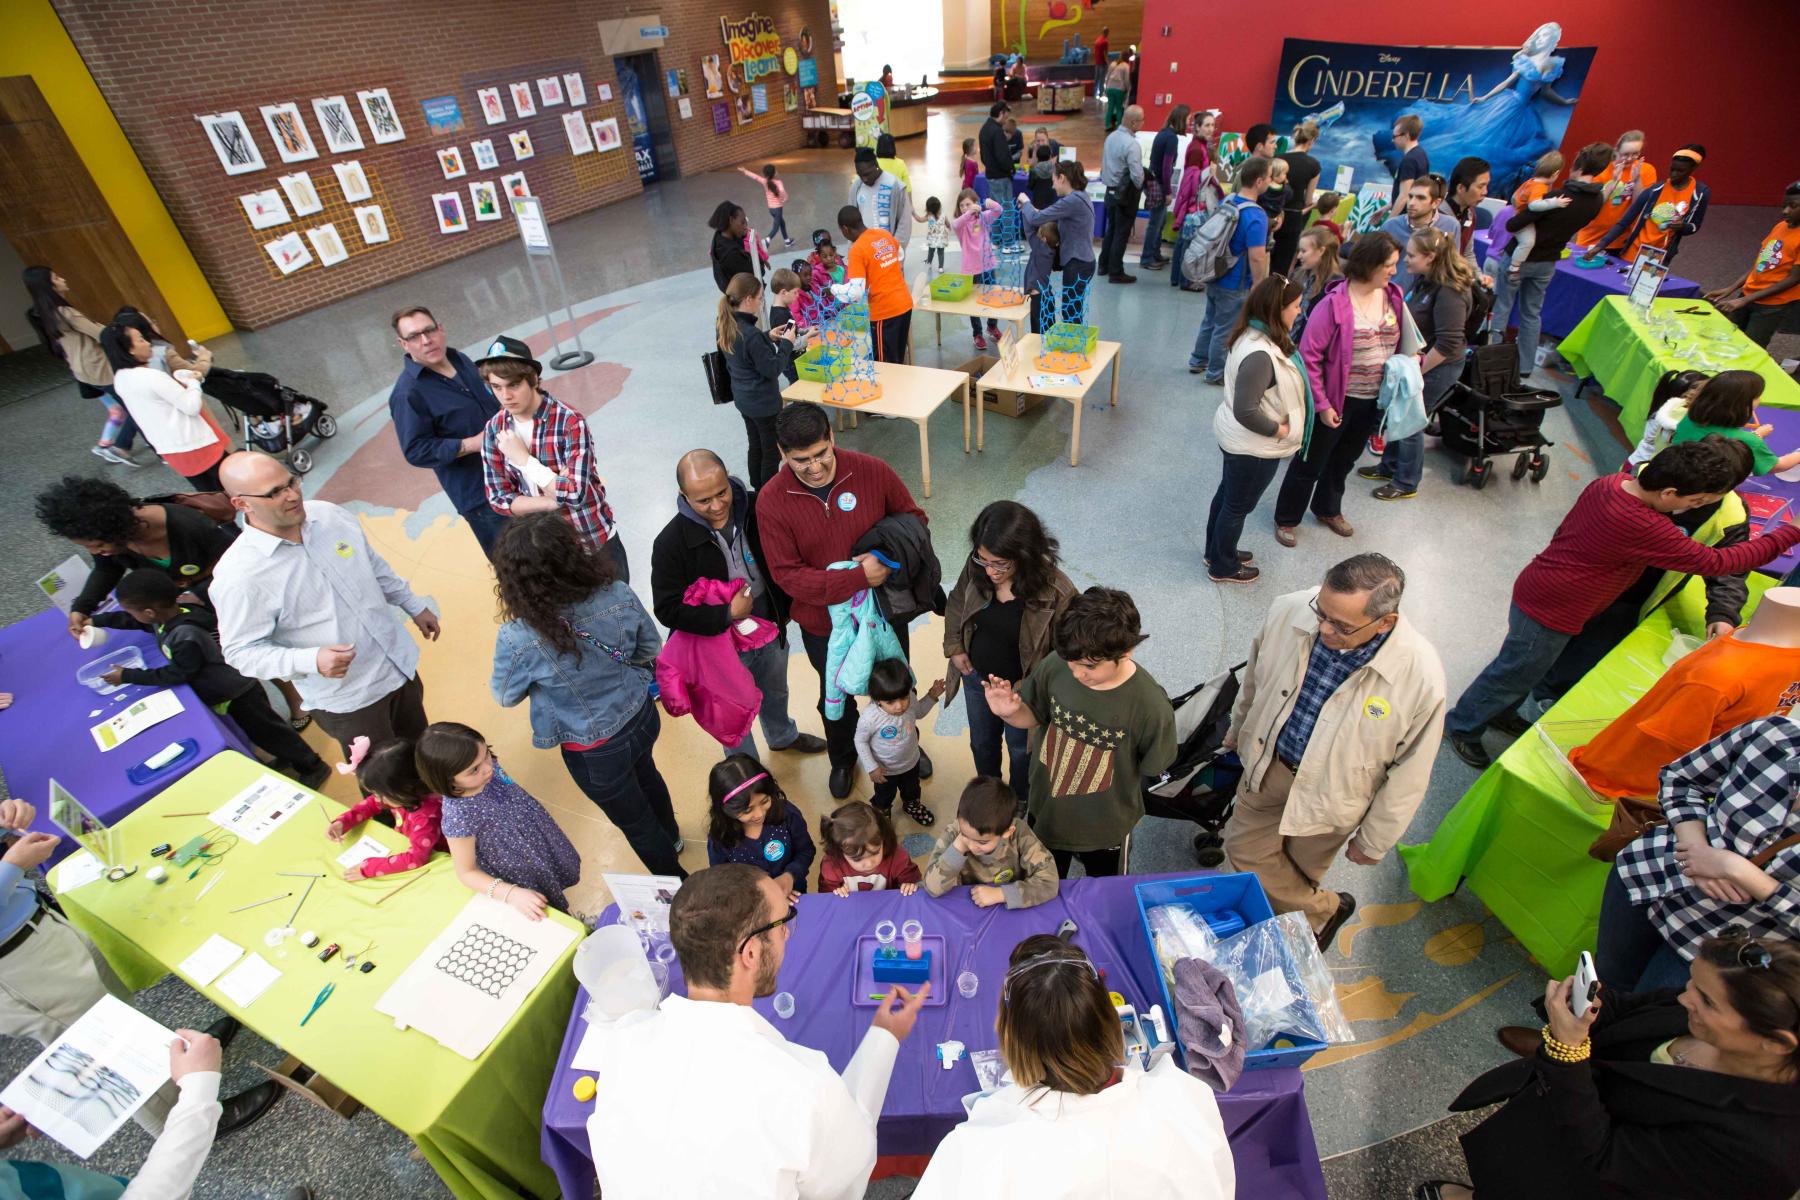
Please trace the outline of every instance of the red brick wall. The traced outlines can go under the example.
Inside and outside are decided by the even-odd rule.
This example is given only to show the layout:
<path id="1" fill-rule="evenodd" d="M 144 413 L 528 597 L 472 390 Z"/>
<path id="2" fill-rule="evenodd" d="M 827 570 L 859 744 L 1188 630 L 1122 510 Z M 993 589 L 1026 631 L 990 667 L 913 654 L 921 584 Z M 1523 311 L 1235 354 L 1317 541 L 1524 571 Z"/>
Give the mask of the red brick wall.
<path id="1" fill-rule="evenodd" d="M 239 327 L 257 328 L 516 236 L 512 219 L 475 223 L 467 184 L 520 170 L 554 222 L 641 192 L 611 57 L 603 52 L 597 21 L 629 12 L 627 5 L 596 0 L 442 0 L 425 6 L 397 0 L 114 0 L 107 4 L 53 0 L 61 19 L 227 312 Z M 800 114 L 783 112 L 781 75 L 768 77 L 771 112 L 722 136 L 715 134 L 699 60 L 707 53 L 725 54 L 718 16 L 770 15 L 790 44 L 809 25 L 818 48 L 822 104 L 832 94 L 828 0 L 755 0 L 754 7 L 676 0 L 656 8 L 636 4 L 634 18 L 656 15 L 671 31 L 658 65 L 687 70 L 694 117 L 684 122 L 664 85 L 680 174 L 687 175 L 788 151 L 802 145 Z M 520 121 L 507 98 L 507 122 L 488 126 L 475 89 L 537 78 L 579 70 L 587 87 L 586 121 L 618 117 L 625 146 L 614 152 L 572 157 L 561 120 L 566 102 Z M 277 186 L 277 176 L 307 171 L 327 209 L 266 230 L 251 230 L 238 197 Z M 264 251 L 264 242 L 333 221 L 351 257 L 328 268 L 315 261 L 284 278 Z M 240 111 L 265 161 L 263 171 L 227 176 L 195 115 Z M 366 246 L 337 184 L 332 162 L 359 160 L 387 217 L 391 241 Z M 259 112 L 261 104 L 297 103 L 320 156 L 294 164 L 282 164 Z M 310 101 L 335 94 L 348 98 L 364 141 L 363 150 L 334 155 L 326 146 Z M 375 145 L 354 93 L 387 87 L 406 134 L 404 141 Z M 457 97 L 466 127 L 458 133 L 432 134 L 420 102 L 443 94 Z M 470 219 L 466 233 L 440 234 L 430 197 L 459 191 Z M 445 181 L 435 151 L 460 146 L 468 174 Z M 476 169 L 469 143 L 492 137 L 500 164 L 494 171 Z M 527 128 L 536 155 L 515 164 L 506 134 Z M 599 101 L 600 84 L 613 88 L 611 102 Z"/>

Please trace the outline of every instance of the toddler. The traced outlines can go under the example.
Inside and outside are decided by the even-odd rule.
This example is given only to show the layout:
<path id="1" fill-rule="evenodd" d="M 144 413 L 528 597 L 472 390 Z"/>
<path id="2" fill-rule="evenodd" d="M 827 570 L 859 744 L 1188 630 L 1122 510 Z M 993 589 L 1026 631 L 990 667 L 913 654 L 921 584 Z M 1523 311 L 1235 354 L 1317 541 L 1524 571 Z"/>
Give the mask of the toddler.
<path id="1" fill-rule="evenodd" d="M 863 801 L 850 801 L 836 809 L 820 823 L 820 845 L 823 850 L 820 872 L 821 888 L 844 898 L 854 891 L 875 891 L 897 889 L 903 897 L 916 891 L 921 879 L 921 871 L 898 842 L 888 815 Z"/>
<path id="2" fill-rule="evenodd" d="M 925 201 L 925 215 L 921 218 L 915 214 L 915 218 L 923 220 L 926 227 L 926 261 L 929 278 L 945 271 L 945 258 L 949 235 L 949 223 L 943 218 L 941 200 L 934 195 Z"/>
<path id="3" fill-rule="evenodd" d="M 995 259 L 989 235 L 992 225 L 1002 211 L 1000 204 L 991 198 L 983 203 L 972 189 L 964 189 L 958 197 L 958 212 L 953 224 L 959 240 L 962 271 L 973 276 L 978 284 L 992 284 Z M 982 352 L 987 348 L 980 317 L 970 316 L 975 349 Z M 1000 337 L 997 321 L 990 317 L 987 323 L 988 335 L 997 343 Z"/>
<path id="4" fill-rule="evenodd" d="M 1569 196 L 1546 197 L 1553 183 L 1564 166 L 1564 156 L 1558 151 L 1552 150 L 1541 156 L 1535 165 L 1533 176 L 1516 189 L 1511 199 L 1515 211 L 1543 212 L 1568 206 L 1573 200 Z M 1507 276 L 1515 282 L 1521 277 L 1520 267 L 1535 246 L 1537 227 L 1535 222 L 1512 234 Z"/>
<path id="5" fill-rule="evenodd" d="M 1011 788 L 997 778 L 981 776 L 970 781 L 959 800 L 955 828 L 945 832 L 925 862 L 923 881 L 927 893 L 937 898 L 960 884 L 972 884 L 970 899 L 981 908 L 1003 903 L 1008 909 L 1036 906 L 1056 897 L 1060 881 L 1053 857 L 1028 826 L 1016 822 L 1017 800 Z"/>
<path id="6" fill-rule="evenodd" d="M 1029 243 L 1029 256 L 1023 285 L 1031 301 L 1031 327 L 1033 333 L 1043 333 L 1042 307 L 1043 303 L 1042 293 L 1053 271 L 1060 244 L 1059 227 L 1052 221 L 1038 227 Z"/>
<path id="7" fill-rule="evenodd" d="M 1671 435 L 1686 415 L 1690 405 L 1708 379 L 1704 373 L 1691 370 L 1671 370 L 1662 375 L 1655 386 L 1642 438 L 1626 461 L 1628 467 L 1635 468 L 1649 461 L 1660 448 L 1659 442 L 1664 435 Z"/>
<path id="8" fill-rule="evenodd" d="M 1283 220 L 1287 190 L 1286 185 L 1290 164 L 1284 159 L 1276 157 L 1269 160 L 1268 186 L 1257 202 L 1269 218 L 1269 237 L 1271 245 L 1275 234 Z"/>
<path id="9" fill-rule="evenodd" d="M 569 912 L 565 891 L 581 878 L 581 857 L 555 821 L 539 802 L 509 777 L 481 734 L 464 724 L 435 721 L 420 735 L 415 750 L 416 771 L 426 790 L 442 797 L 442 827 L 458 879 L 471 889 L 513 907 L 532 920 L 543 920 L 546 907 Z"/>
<path id="10" fill-rule="evenodd" d="M 1790 470 L 1800 465 L 1800 449 L 1778 457 L 1763 440 L 1773 432 L 1773 426 L 1759 423 L 1756 408 L 1767 383 L 1761 374 L 1746 370 L 1726 370 L 1706 381 L 1689 405 L 1687 413 L 1676 427 L 1670 442 L 1671 446 L 1702 439 L 1711 433 L 1742 442 L 1752 451 L 1752 475 L 1767 475 Z"/>
<path id="11" fill-rule="evenodd" d="M 707 780 L 711 802 L 710 826 L 707 850 L 709 865 L 736 862 L 756 866 L 781 883 L 791 893 L 804 893 L 815 850 L 802 813 L 788 801 L 776 780 L 753 756 L 735 753 L 713 767 Z"/>
<path id="12" fill-rule="evenodd" d="M 743 167 L 738 168 L 740 173 L 756 181 L 763 186 L 766 201 L 772 224 L 769 232 L 762 240 L 762 246 L 767 247 L 778 231 L 783 238 L 785 246 L 791 247 L 795 244 L 789 233 L 785 222 L 784 208 L 787 197 L 785 186 L 777 179 L 777 167 L 771 163 L 764 166 L 760 174 Z"/>
<path id="13" fill-rule="evenodd" d="M 1343 229 L 1333 218 L 1342 200 L 1341 195 L 1333 191 L 1325 191 L 1317 194 L 1312 210 L 1313 218 L 1312 225 L 1329 230 L 1338 242 L 1342 243 Z"/>
<path id="14" fill-rule="evenodd" d="M 435 849 L 447 849 L 441 829 L 442 796 L 432 793 L 418 775 L 413 738 L 387 739 L 371 753 L 367 736 L 353 740 L 349 766 L 368 795 L 329 824 L 325 835 L 333 842 L 342 842 L 347 833 L 386 810 L 394 817 L 397 829 L 409 841 L 409 849 L 393 856 L 371 858 L 345 869 L 344 879 L 352 881 L 411 870 L 426 865 Z"/>
<path id="15" fill-rule="evenodd" d="M 862 708 L 853 740 L 862 766 L 874 785 L 873 805 L 884 813 L 890 813 L 897 791 L 906 814 L 921 826 L 930 827 L 935 817 L 920 799 L 918 720 L 928 714 L 946 688 L 943 680 L 934 681 L 925 697 L 915 701 L 912 676 L 906 661 L 889 657 L 873 664 L 868 675 L 868 697 L 875 702 Z"/>

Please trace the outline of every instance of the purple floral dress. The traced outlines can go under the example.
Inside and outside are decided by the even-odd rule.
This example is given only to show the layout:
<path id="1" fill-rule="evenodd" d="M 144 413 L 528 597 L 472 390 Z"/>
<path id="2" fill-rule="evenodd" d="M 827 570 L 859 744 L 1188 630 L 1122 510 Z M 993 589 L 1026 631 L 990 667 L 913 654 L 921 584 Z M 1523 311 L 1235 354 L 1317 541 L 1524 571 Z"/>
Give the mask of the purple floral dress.
<path id="1" fill-rule="evenodd" d="M 475 837 L 477 865 L 487 873 L 508 883 L 544 894 L 550 906 L 568 913 L 565 889 L 573 886 L 581 876 L 580 855 L 547 810 L 508 775 L 495 757 L 493 777 L 485 788 L 469 797 L 444 796 L 441 828 L 446 837 Z"/>

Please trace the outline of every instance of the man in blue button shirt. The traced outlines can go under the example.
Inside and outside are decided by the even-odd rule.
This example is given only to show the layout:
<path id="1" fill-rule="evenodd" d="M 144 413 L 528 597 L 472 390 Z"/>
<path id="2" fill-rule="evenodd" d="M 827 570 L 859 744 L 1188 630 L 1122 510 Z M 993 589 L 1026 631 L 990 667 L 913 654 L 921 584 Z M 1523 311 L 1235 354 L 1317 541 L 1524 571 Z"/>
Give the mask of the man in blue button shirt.
<path id="1" fill-rule="evenodd" d="M 456 511 L 468 522 L 482 549 L 489 557 L 506 518 L 490 507 L 485 490 L 481 453 L 484 424 L 500 410 L 497 402 L 469 358 L 447 344 L 446 331 L 423 306 L 401 309 L 392 320 L 396 335 L 408 358 L 390 396 L 389 405 L 397 438 L 408 463 L 433 470 Z"/>

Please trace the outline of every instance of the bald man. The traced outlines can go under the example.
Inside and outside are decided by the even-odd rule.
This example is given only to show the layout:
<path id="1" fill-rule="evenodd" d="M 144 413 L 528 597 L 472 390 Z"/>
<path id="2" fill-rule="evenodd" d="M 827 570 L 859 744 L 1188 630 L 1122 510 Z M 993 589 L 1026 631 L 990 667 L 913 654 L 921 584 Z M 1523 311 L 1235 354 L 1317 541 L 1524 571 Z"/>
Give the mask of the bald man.
<path id="1" fill-rule="evenodd" d="M 223 488 L 244 518 L 244 530 L 216 563 L 209 597 L 218 614 L 220 639 L 227 662 L 247 676 L 264 679 L 291 678 L 318 722 L 348 752 L 353 738 L 366 735 L 374 745 L 395 736 L 416 737 L 427 727 L 417 646 L 387 608 L 402 608 L 428 641 L 441 632 L 438 617 L 370 546 L 356 517 L 333 503 L 302 500 L 301 481 L 285 464 L 261 452 L 245 451 L 226 457 L 219 472 Z"/>
<path id="2" fill-rule="evenodd" d="M 1108 135 L 1103 145 L 1101 179 L 1106 189 L 1105 208 L 1106 225 L 1098 271 L 1115 284 L 1135 283 L 1137 278 L 1124 272 L 1126 249 L 1135 224 L 1145 173 L 1143 148 L 1137 140 L 1137 132 L 1143 126 L 1144 114 L 1141 107 L 1134 105 L 1124 109 L 1122 123 Z"/>
<path id="3" fill-rule="evenodd" d="M 677 463 L 677 513 L 653 543 L 651 588 L 655 615 L 666 628 L 705 637 L 725 633 L 731 623 L 754 615 L 773 622 L 782 632 L 775 642 L 738 655 L 762 695 L 759 718 L 767 748 L 817 754 L 827 748 L 824 738 L 800 732 L 788 711 L 788 650 L 786 634 L 789 601 L 764 570 L 755 509 L 756 494 L 728 473 L 721 459 L 710 449 L 696 449 L 685 454 Z M 741 580 L 744 586 L 729 605 L 691 605 L 681 602 L 688 588 L 698 579 Z M 727 753 L 757 754 L 754 737 L 747 731 L 739 744 L 727 748 Z"/>

